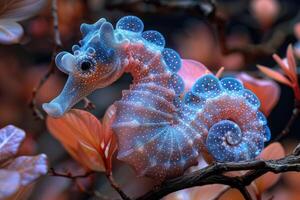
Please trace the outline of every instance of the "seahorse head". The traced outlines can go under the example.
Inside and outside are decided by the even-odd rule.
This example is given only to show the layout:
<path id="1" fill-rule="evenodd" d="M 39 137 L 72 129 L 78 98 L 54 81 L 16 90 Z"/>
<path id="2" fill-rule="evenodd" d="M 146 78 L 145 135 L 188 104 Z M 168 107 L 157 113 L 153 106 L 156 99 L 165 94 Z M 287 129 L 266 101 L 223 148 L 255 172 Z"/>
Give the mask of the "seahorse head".
<path id="1" fill-rule="evenodd" d="M 56 117 L 60 117 L 74 105 L 86 96 L 98 88 L 102 88 L 108 86 L 120 77 L 124 71 L 121 65 L 121 59 L 122 55 L 117 51 L 113 26 L 103 18 L 92 24 L 82 24 L 80 28 L 84 38 L 79 43 L 79 45 L 74 45 L 72 48 L 73 53 L 69 53 L 64 51 L 59 53 L 56 57 L 55 61 L 57 66 L 60 70 L 68 75 L 68 79 L 61 93 L 49 103 L 45 103 L 43 106 L 44 110 L 50 115 Z"/>

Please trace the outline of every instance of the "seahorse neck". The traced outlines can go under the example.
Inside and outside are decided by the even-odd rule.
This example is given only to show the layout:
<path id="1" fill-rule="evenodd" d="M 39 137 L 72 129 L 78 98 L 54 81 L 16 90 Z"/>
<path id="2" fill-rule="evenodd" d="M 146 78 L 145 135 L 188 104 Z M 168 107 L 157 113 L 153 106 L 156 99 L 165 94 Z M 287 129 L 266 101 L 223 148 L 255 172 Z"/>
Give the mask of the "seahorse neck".
<path id="1" fill-rule="evenodd" d="M 158 75 L 169 74 L 165 67 L 165 66 L 161 57 L 161 52 L 156 50 L 150 49 L 143 44 L 137 43 L 132 43 L 125 45 L 122 47 L 124 54 L 123 67 L 124 65 L 124 71 L 130 73 L 133 77 L 133 81 L 137 84 L 141 80 L 146 78 L 150 78 L 152 76 Z"/>

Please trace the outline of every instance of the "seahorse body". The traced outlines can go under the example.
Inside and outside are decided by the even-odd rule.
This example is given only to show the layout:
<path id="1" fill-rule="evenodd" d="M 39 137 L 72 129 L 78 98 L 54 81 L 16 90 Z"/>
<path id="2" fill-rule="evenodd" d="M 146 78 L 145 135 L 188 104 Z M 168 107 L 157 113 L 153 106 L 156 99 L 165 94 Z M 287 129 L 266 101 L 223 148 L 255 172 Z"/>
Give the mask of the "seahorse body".
<path id="1" fill-rule="evenodd" d="M 74 55 L 64 52 L 60 53 L 55 60 L 61 70 L 69 74 L 69 78 L 65 87 L 60 95 L 48 104 L 44 104 L 44 108 L 50 115 L 58 117 L 62 115 L 76 103 L 95 89 L 104 87 L 112 83 L 125 72 L 131 73 L 134 79 L 129 90 L 125 90 L 120 101 L 114 102 L 117 109 L 113 129 L 117 136 L 119 145 L 118 158 L 133 166 L 139 175 L 144 175 L 161 180 L 181 175 L 189 167 L 196 164 L 200 153 L 204 153 L 207 159 L 214 159 L 218 161 L 236 161 L 252 159 L 257 156 L 270 136 L 270 132 L 265 118 L 262 113 L 258 111 L 260 104 L 258 99 L 251 91 L 244 89 L 242 83 L 232 78 L 225 78 L 219 81 L 214 75 L 204 75 L 197 80 L 190 91 L 184 94 L 184 81 L 177 73 L 181 66 L 181 57 L 173 50 L 165 47 L 165 41 L 162 35 L 156 31 L 143 31 L 144 25 L 138 17 L 128 16 L 119 20 L 114 31 L 111 24 L 102 19 L 92 25 L 82 24 L 81 29 L 84 37 L 80 44 L 73 47 Z"/>

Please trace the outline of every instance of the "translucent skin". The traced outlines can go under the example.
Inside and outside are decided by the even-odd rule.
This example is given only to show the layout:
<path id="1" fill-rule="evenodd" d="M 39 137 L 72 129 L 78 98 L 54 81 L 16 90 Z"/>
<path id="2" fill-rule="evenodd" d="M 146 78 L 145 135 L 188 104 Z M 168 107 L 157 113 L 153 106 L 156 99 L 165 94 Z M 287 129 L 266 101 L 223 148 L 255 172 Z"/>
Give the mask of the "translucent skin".
<path id="1" fill-rule="evenodd" d="M 177 73 L 181 66 L 181 57 L 173 50 L 165 47 L 165 41 L 162 35 L 156 31 L 143 31 L 144 25 L 138 17 L 128 16 L 119 20 L 114 30 L 111 24 L 102 19 L 92 25 L 82 24 L 81 29 L 84 37 L 80 44 L 73 47 L 74 55 L 64 52 L 60 53 L 55 60 L 60 69 L 69 74 L 69 78 L 61 94 L 51 102 L 42 106 L 50 116 L 60 117 L 85 96 L 98 88 L 106 87 L 116 80 L 125 72 L 131 73 L 134 79 L 129 90 L 125 90 L 120 101 L 115 102 L 116 114 L 113 129 L 118 139 L 118 159 L 122 160 L 133 166 L 139 175 L 148 176 L 160 180 L 181 175 L 189 167 L 196 164 L 201 152 L 208 160 L 227 161 L 237 161 L 253 159 L 258 155 L 263 148 L 264 142 L 270 138 L 270 134 L 265 117 L 258 111 L 259 101 L 253 93 L 245 89 L 239 80 L 231 78 L 219 80 L 214 75 L 204 75 L 197 80 L 190 91 L 184 92 L 184 81 Z"/>

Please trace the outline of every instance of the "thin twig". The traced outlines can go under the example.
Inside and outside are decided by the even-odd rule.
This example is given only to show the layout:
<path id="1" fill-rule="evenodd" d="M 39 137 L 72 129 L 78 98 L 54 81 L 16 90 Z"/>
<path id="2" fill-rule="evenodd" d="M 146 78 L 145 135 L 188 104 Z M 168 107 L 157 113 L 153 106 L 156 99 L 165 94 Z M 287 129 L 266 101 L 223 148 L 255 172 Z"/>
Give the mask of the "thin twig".
<path id="1" fill-rule="evenodd" d="M 42 113 L 36 104 L 36 98 L 38 93 L 40 89 L 55 71 L 56 67 L 55 66 L 55 58 L 58 52 L 62 47 L 62 43 L 60 38 L 60 34 L 58 24 L 57 5 L 57 0 L 52 0 L 52 8 L 53 28 L 53 36 L 54 44 L 50 65 L 49 63 L 49 68 L 45 75 L 43 76 L 35 88 L 33 88 L 31 100 L 29 104 L 30 107 L 33 111 L 34 116 L 35 116 L 39 119 L 44 120 L 44 117 Z"/>
<path id="2" fill-rule="evenodd" d="M 106 175 L 106 176 L 109 181 L 110 185 L 114 188 L 116 192 L 118 192 L 122 199 L 125 200 L 131 200 L 131 198 L 126 195 L 123 191 L 118 185 L 115 181 L 111 173 L 107 174 Z"/>
<path id="3" fill-rule="evenodd" d="M 96 108 L 95 104 L 86 97 L 84 97 L 83 100 L 84 105 L 84 109 L 88 111 L 92 110 Z"/>
<path id="4" fill-rule="evenodd" d="M 90 171 L 83 174 L 78 175 L 74 175 L 70 173 L 63 173 L 57 172 L 54 168 L 50 168 L 48 174 L 51 176 L 55 176 L 64 177 L 69 179 L 73 179 L 74 180 L 80 178 L 85 178 L 95 173 L 96 172 Z"/>
<path id="5" fill-rule="evenodd" d="M 300 18 L 300 12 L 292 19 L 287 22 L 285 21 L 272 28 L 273 29 L 268 32 L 273 34 L 267 38 L 269 39 L 258 44 L 249 44 L 241 46 L 231 46 L 227 43 L 226 26 L 228 20 L 219 14 L 217 5 L 214 0 L 192 1 L 183 0 L 179 1 L 155 0 L 131 0 L 129 1 L 119 1 L 116 3 L 111 3 L 111 1 L 107 1 L 106 6 L 107 9 L 116 9 L 131 12 L 144 14 L 145 13 L 157 14 L 158 13 L 167 15 L 176 13 L 179 14 L 185 13 L 184 14 L 206 20 L 215 28 L 216 38 L 219 44 L 222 54 L 227 55 L 234 53 L 241 53 L 245 59 L 245 63 L 256 63 L 257 59 L 273 54 L 285 40 L 287 36 L 293 34 L 293 30 L 294 24 L 298 22 Z"/>
<path id="6" fill-rule="evenodd" d="M 300 102 L 296 100 L 295 99 L 294 107 L 290 118 L 288 122 L 285 127 L 281 132 L 274 140 L 274 142 L 282 140 L 283 138 L 287 136 L 296 120 L 297 120 L 300 114 Z"/>

